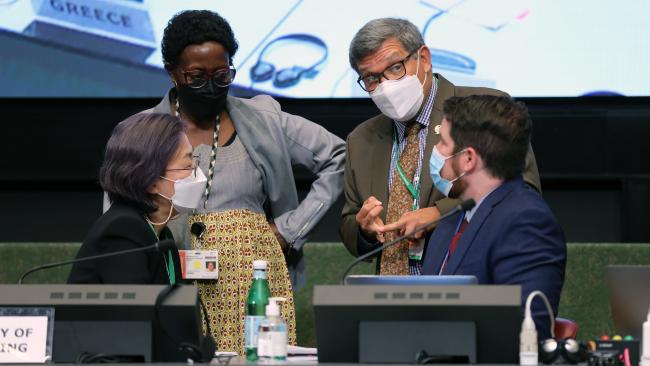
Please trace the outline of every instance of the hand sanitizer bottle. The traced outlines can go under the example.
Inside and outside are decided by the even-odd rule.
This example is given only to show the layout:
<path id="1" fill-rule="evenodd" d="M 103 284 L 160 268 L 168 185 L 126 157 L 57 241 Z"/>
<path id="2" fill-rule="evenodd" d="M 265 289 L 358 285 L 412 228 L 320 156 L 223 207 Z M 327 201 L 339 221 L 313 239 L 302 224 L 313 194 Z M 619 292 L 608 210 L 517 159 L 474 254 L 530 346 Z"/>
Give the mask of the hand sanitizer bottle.
<path id="1" fill-rule="evenodd" d="M 266 318 L 259 328 L 257 353 L 261 363 L 273 363 L 273 361 L 284 361 L 287 357 L 287 326 L 280 315 L 280 308 L 277 302 L 286 301 L 286 299 L 277 297 L 270 297 L 269 303 L 266 307 Z"/>

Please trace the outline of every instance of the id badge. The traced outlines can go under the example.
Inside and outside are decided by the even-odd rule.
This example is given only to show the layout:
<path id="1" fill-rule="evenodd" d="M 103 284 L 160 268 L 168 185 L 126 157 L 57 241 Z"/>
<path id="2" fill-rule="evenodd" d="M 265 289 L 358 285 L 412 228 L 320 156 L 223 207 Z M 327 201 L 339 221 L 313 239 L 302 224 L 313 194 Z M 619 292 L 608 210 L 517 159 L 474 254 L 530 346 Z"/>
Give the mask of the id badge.
<path id="1" fill-rule="evenodd" d="M 421 260 L 424 249 L 425 243 L 425 238 L 426 236 L 421 237 L 416 243 L 409 243 L 409 259 L 416 260 L 418 261 Z"/>
<path id="2" fill-rule="evenodd" d="M 182 276 L 183 279 L 218 279 L 218 251 L 214 250 L 178 250 L 180 259 Z"/>

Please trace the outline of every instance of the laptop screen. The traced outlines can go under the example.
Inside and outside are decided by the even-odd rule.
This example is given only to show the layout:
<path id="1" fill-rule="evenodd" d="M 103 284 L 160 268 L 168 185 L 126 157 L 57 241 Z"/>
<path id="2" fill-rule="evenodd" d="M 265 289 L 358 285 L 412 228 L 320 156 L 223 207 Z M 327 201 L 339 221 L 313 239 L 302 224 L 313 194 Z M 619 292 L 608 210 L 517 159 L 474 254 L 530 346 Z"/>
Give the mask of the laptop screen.
<path id="1" fill-rule="evenodd" d="M 608 266 L 607 271 L 607 279 L 609 294 L 609 300 L 615 327 L 616 333 L 623 335 L 631 335 L 637 338 L 641 338 L 642 326 L 650 310 L 650 292 L 649 288 L 650 278 L 650 266 Z"/>
<path id="2" fill-rule="evenodd" d="M 410 276 L 387 276 L 365 275 L 354 275 L 346 277 L 346 284 L 353 285 L 475 285 L 479 283 L 475 276 L 467 275 L 458 275 L 442 276 L 432 275 Z"/>

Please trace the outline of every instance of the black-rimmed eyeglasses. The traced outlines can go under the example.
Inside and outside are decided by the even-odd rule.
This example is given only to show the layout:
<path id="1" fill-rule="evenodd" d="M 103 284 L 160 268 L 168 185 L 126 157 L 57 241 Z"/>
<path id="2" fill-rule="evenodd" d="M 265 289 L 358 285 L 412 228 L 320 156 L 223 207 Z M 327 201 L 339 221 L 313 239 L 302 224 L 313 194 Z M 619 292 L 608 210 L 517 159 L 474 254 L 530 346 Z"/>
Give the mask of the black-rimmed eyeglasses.
<path id="1" fill-rule="evenodd" d="M 381 82 L 381 78 L 388 80 L 397 80 L 402 78 L 406 75 L 406 71 L 405 62 L 419 50 L 419 49 L 412 52 L 401 60 L 391 65 L 385 69 L 380 73 L 375 73 L 366 75 L 357 79 L 357 82 L 364 91 L 368 92 L 372 92 L 378 87 Z"/>
<path id="2" fill-rule="evenodd" d="M 211 73 L 201 70 L 181 70 L 187 84 L 190 88 L 197 89 L 204 87 L 210 80 L 216 87 L 225 87 L 231 85 L 237 72 L 233 65 L 228 67 L 216 70 Z"/>

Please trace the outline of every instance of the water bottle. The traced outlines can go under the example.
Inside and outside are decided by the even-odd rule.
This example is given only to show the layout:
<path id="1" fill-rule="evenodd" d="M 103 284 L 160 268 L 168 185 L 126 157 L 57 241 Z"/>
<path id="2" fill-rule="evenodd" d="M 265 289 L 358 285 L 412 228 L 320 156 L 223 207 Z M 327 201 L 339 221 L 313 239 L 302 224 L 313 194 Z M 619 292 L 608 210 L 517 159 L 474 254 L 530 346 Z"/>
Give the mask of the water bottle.
<path id="1" fill-rule="evenodd" d="M 257 337 L 260 325 L 263 321 L 265 317 L 265 309 L 269 302 L 270 292 L 267 277 L 267 263 L 263 260 L 255 260 L 253 263 L 253 280 L 249 292 L 246 303 L 245 330 L 245 349 L 247 361 L 255 361 L 258 359 L 257 352 Z"/>

